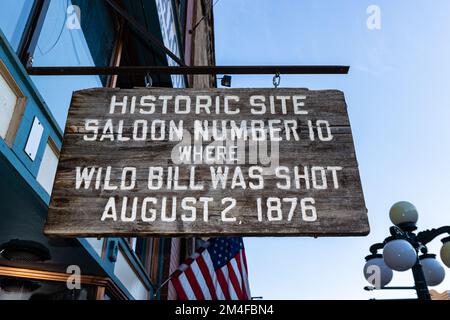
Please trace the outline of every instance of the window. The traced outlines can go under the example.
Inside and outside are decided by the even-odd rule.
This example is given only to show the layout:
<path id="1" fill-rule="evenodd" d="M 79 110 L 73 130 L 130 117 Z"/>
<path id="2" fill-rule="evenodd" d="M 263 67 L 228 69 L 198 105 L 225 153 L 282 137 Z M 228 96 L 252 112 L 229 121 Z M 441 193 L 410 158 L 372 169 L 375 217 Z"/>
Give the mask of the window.
<path id="1" fill-rule="evenodd" d="M 104 238 L 99 238 L 101 239 L 95 238 L 86 238 L 86 240 L 91 246 L 92 247 L 99 257 L 103 258 L 103 253 L 105 248 L 105 244 L 106 242 Z"/>
<path id="2" fill-rule="evenodd" d="M 0 21 L 0 27 L 13 49 L 17 51 L 19 46 L 32 9 L 33 9 L 34 1 L 30 0 L 1 0 Z"/>
<path id="3" fill-rule="evenodd" d="M 137 256 L 144 267 L 147 271 L 147 261 L 151 259 L 151 257 L 149 254 L 149 249 L 148 245 L 150 241 L 149 242 L 149 238 L 138 237 L 140 238 L 136 238 L 136 244 L 134 250 Z"/>
<path id="4" fill-rule="evenodd" d="M 101 5 L 106 5 L 101 1 L 85 1 L 56 0 L 51 1 L 33 54 L 34 60 L 33 66 L 37 67 L 48 66 L 90 66 L 99 65 L 100 57 L 107 61 L 111 58 L 110 41 L 105 41 L 106 35 L 114 39 L 115 35 L 114 26 L 104 26 L 110 19 L 106 10 L 100 10 Z M 60 128 L 64 128 L 72 94 L 73 91 L 87 88 L 102 87 L 101 77 L 94 75 L 89 76 L 32 76 L 33 81 L 59 124 Z M 68 9 L 71 4 L 80 5 L 81 11 L 80 20 Z M 70 19 L 80 22 L 81 26 L 75 25 L 69 28 L 67 24 Z"/>
<path id="5" fill-rule="evenodd" d="M 10 73 L 4 63 L 0 59 L 0 133 L 0 137 L 11 147 L 12 145 L 23 114 L 26 102 L 26 98 L 25 97 Z"/>
<path id="6" fill-rule="evenodd" d="M 134 298 L 138 300 L 147 300 L 149 291 L 138 275 L 134 269 L 130 264 L 127 258 L 125 253 L 120 249 L 118 253 L 117 260 L 114 267 L 114 273 L 117 277 L 127 289 Z"/>
<path id="7" fill-rule="evenodd" d="M 132 251 L 136 251 L 136 249 L 137 239 L 139 238 L 133 237 L 125 239 L 127 240 L 129 245 L 132 250 Z"/>
<path id="8" fill-rule="evenodd" d="M 178 22 L 180 27 L 181 35 L 184 35 L 186 34 L 186 29 L 187 9 L 187 0 L 176 0 L 175 2 L 177 10 L 178 16 Z M 183 36 L 181 37 L 181 41 L 183 44 L 183 40 L 184 41 Z"/>
<path id="9" fill-rule="evenodd" d="M 50 195 L 52 191 L 58 162 L 59 154 L 58 150 L 53 141 L 49 139 L 47 143 L 37 177 L 37 180 L 46 191 Z"/>

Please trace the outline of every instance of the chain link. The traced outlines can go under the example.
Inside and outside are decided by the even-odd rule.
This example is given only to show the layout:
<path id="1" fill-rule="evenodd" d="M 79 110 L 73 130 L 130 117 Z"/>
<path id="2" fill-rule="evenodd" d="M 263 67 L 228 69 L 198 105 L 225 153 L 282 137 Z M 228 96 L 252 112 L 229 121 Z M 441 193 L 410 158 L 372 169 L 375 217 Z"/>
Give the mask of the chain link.
<path id="1" fill-rule="evenodd" d="M 145 77 L 145 87 L 147 88 L 151 88 L 153 85 L 153 81 L 151 76 L 148 72 Z"/>
<path id="2" fill-rule="evenodd" d="M 281 80 L 280 73 L 278 72 L 274 75 L 273 80 L 273 82 L 274 88 L 278 88 L 278 87 L 280 84 Z"/>

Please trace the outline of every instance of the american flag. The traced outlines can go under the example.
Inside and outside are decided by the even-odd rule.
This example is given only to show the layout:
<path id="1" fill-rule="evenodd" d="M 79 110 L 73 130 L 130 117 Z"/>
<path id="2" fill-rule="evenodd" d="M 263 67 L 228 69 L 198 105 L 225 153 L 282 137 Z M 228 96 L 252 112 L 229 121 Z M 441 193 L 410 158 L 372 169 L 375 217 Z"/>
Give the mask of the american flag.
<path id="1" fill-rule="evenodd" d="M 195 254 L 184 262 L 173 274 L 171 280 L 180 300 L 248 300 L 251 298 L 248 278 L 248 272 L 244 248 L 242 238 L 238 237 L 233 237 L 229 238 L 212 238 L 203 246 L 197 250 Z"/>

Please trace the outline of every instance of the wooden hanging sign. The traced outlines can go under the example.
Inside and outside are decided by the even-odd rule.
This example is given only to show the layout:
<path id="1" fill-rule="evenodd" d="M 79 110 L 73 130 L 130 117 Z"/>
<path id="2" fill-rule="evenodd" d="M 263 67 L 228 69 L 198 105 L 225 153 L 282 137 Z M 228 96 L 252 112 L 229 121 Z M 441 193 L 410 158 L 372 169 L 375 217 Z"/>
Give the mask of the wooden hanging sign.
<path id="1" fill-rule="evenodd" d="M 336 90 L 314 91 L 306 89 L 209 89 L 202 90 L 161 88 L 116 89 L 99 88 L 75 92 L 71 103 L 45 231 L 47 235 L 70 236 L 245 236 L 344 236 L 367 235 L 369 231 L 367 215 L 344 94 Z"/>

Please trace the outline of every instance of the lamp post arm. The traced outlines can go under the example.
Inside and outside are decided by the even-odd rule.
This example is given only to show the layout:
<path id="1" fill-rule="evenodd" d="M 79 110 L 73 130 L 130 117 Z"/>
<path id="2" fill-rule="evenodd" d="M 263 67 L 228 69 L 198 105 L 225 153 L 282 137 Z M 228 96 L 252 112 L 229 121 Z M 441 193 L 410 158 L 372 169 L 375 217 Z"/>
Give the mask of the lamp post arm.
<path id="1" fill-rule="evenodd" d="M 371 245 L 369 249 L 369 251 L 373 254 L 377 254 L 377 251 L 382 249 L 384 247 L 384 243 L 376 243 L 372 245 Z"/>
<path id="2" fill-rule="evenodd" d="M 407 233 L 404 231 L 399 227 L 395 225 L 393 226 L 391 226 L 389 230 L 390 230 L 391 238 L 389 238 L 385 240 L 392 239 L 391 236 L 392 237 L 396 238 L 400 237 L 403 238 L 407 237 Z"/>
<path id="3" fill-rule="evenodd" d="M 444 227 L 440 227 L 440 228 L 422 231 L 417 234 L 417 239 L 424 245 L 425 245 L 433 240 L 437 237 L 441 235 L 446 234 L 450 235 L 450 226 L 442 226 Z"/>

